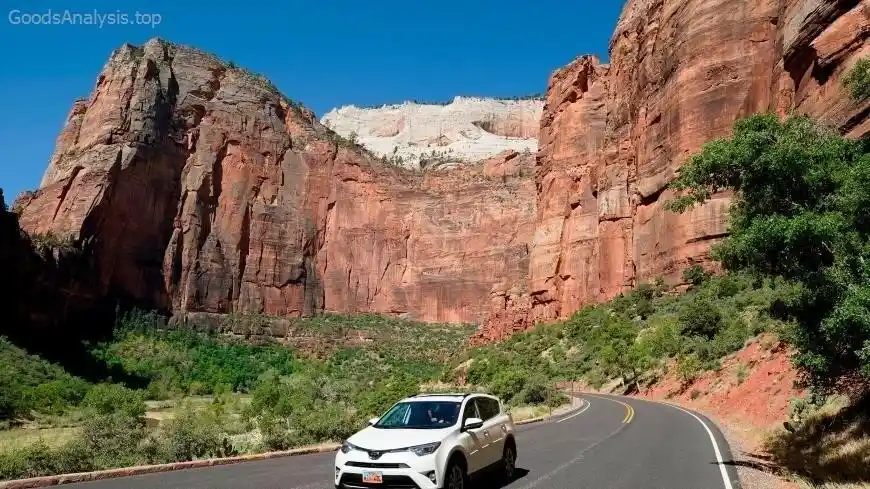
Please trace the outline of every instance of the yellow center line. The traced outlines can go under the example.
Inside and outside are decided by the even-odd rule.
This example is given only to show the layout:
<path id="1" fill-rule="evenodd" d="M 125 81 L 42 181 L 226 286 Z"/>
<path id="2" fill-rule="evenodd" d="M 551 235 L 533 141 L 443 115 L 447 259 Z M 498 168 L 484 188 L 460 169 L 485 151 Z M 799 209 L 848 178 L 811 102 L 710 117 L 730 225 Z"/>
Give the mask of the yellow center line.
<path id="1" fill-rule="evenodd" d="M 626 413 L 622 421 L 623 425 L 624 424 L 630 423 L 633 419 L 635 411 L 634 411 L 633 407 L 626 403 L 615 399 L 607 398 L 609 397 L 591 396 L 596 398 L 603 399 L 620 404 L 626 408 Z"/>

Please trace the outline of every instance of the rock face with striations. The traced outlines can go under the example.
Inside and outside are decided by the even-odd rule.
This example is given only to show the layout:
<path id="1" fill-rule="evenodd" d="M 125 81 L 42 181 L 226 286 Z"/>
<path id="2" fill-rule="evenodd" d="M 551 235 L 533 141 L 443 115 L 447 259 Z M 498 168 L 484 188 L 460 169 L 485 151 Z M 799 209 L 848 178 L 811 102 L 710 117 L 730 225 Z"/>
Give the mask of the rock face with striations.
<path id="1" fill-rule="evenodd" d="M 99 294 L 180 312 L 258 311 L 292 315 L 318 311 L 407 313 L 420 319 L 438 321 L 485 321 L 476 341 L 499 339 L 538 321 L 564 317 L 589 303 L 608 299 L 640 283 L 660 277 L 679 282 L 682 270 L 693 264 L 710 265 L 709 247 L 726 233 L 729 196 L 723 194 L 681 216 L 662 208 L 672 195 L 666 186 L 682 163 L 710 139 L 729 135 L 734 121 L 757 112 L 805 113 L 822 119 L 852 138 L 870 133 L 870 102 L 851 101 L 841 82 L 846 71 L 870 52 L 870 0 L 629 0 L 612 39 L 609 66 L 585 56 L 553 74 L 540 122 L 539 149 L 535 166 L 526 155 L 508 151 L 486 162 L 426 174 L 393 167 L 324 128 L 308 111 L 284 99 L 269 84 L 195 50 L 152 41 L 140 49 L 124 46 L 111 57 L 90 100 L 75 103 L 39 191 L 18 201 L 22 227 L 31 233 L 70 234 L 89 243 Z M 383 129 L 385 135 L 397 133 L 398 126 Z"/>
<path id="2" fill-rule="evenodd" d="M 609 67 L 592 57 L 582 57 L 552 75 L 542 118 L 537 169 L 538 221 L 532 244 L 528 281 L 492 293 L 493 314 L 478 336 L 477 341 L 495 340 L 527 327 L 534 321 L 566 317 L 588 303 L 609 299 L 633 286 L 660 277 L 680 282 L 682 270 L 694 264 L 709 264 L 709 246 L 727 232 L 728 195 L 719 195 L 681 216 L 663 210 L 663 203 L 673 195 L 665 187 L 682 163 L 708 140 L 729 135 L 734 121 L 758 112 L 805 113 L 827 122 L 851 138 L 870 133 L 870 102 L 858 103 L 850 99 L 841 82 L 846 71 L 861 57 L 870 56 L 870 0 L 630 0 L 626 5 L 611 42 Z"/>
<path id="3" fill-rule="evenodd" d="M 264 78 L 228 66 L 200 51 L 153 40 L 140 48 L 124 45 L 108 61 L 89 100 L 75 102 L 39 190 L 18 200 L 22 228 L 33 235 L 49 233 L 87 241 L 97 259 L 93 268 L 100 295 L 118 297 L 134 303 L 176 312 L 261 312 L 280 315 L 299 315 L 320 311 L 405 313 L 429 321 L 478 322 L 486 318 L 492 284 L 504 280 L 520 280 L 528 270 L 528 244 L 536 212 L 532 157 L 510 152 L 487 162 L 443 172 L 418 173 L 390 166 L 323 127 L 310 111 L 286 99 Z"/>

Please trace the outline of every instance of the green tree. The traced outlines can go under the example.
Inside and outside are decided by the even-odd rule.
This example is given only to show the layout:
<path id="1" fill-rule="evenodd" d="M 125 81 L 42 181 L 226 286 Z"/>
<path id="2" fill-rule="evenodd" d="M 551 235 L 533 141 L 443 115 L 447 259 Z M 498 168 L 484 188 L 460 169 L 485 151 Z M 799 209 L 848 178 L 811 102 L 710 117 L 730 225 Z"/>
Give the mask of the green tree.
<path id="1" fill-rule="evenodd" d="M 735 123 L 733 137 L 710 142 L 682 168 L 671 187 L 684 193 L 667 205 L 672 210 L 681 212 L 723 190 L 732 189 L 735 195 L 730 212 L 730 235 L 712 251 L 728 270 L 747 270 L 753 273 L 782 278 L 792 285 L 794 293 L 777 301 L 775 308 L 798 324 L 786 337 L 797 347 L 796 363 L 820 385 L 846 374 L 860 372 L 870 374 L 870 202 L 870 141 L 850 141 L 805 117 L 792 117 L 782 122 L 774 115 L 758 115 Z"/>

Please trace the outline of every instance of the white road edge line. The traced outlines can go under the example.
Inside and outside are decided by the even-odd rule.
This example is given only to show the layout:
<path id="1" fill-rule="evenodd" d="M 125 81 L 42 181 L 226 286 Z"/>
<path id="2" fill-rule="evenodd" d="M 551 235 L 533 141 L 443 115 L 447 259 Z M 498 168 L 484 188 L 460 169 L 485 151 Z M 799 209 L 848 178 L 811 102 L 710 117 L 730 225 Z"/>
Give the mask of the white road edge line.
<path id="1" fill-rule="evenodd" d="M 720 470 L 724 485 L 726 489 L 733 489 L 730 478 L 729 477 L 717 442 L 713 433 L 705 422 L 695 414 L 683 408 L 673 404 L 662 402 L 660 403 L 675 408 L 688 414 L 695 418 L 704 428 L 708 434 L 710 438 Z"/>
<path id="2" fill-rule="evenodd" d="M 590 406 L 590 405 L 589 401 L 585 400 L 585 399 L 581 401 L 585 403 L 585 406 L 583 407 L 577 412 L 571 415 L 557 421 L 555 422 L 560 423 L 572 418 L 578 416 L 587 410 Z"/>

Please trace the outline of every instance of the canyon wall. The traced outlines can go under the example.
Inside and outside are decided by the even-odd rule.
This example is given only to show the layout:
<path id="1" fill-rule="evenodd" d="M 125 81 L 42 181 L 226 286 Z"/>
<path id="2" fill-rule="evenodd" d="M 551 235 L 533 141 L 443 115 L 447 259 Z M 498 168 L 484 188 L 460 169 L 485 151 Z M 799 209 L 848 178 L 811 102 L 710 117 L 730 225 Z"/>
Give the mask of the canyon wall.
<path id="1" fill-rule="evenodd" d="M 803 113 L 821 119 L 849 137 L 859 138 L 870 132 L 870 102 L 855 103 L 841 83 L 845 72 L 861 57 L 870 56 L 870 0 L 630 0 L 624 9 L 610 45 L 610 64 L 606 66 L 593 57 L 581 57 L 552 75 L 541 122 L 540 147 L 537 159 L 538 221 L 532 243 L 528 280 L 492 292 L 492 316 L 476 337 L 478 342 L 502 338 L 535 322 L 567 317 L 588 303 L 610 299 L 640 283 L 662 277 L 673 283 L 681 281 L 681 271 L 695 264 L 710 265 L 709 247 L 726 233 L 729 196 L 724 193 L 680 216 L 663 210 L 663 203 L 674 195 L 666 187 L 684 161 L 708 140 L 729 135 L 734 121 L 758 112 Z"/>
<path id="2" fill-rule="evenodd" d="M 87 244 L 96 259 L 89 273 L 94 277 L 96 295 L 172 312 L 259 312 L 278 315 L 300 315 L 323 311 L 395 313 L 429 321 L 482 322 L 488 313 L 487 297 L 496 281 L 522 279 L 528 267 L 528 244 L 536 212 L 532 154 L 504 153 L 491 160 L 445 172 L 413 172 L 391 166 L 322 126 L 310 111 L 283 96 L 264 78 L 229 66 L 198 50 L 153 40 L 141 47 L 123 46 L 111 55 L 89 99 L 75 102 L 38 191 L 23 196 L 16 202 L 22 228 L 35 237 L 55 236 Z"/>
<path id="3" fill-rule="evenodd" d="M 484 162 L 431 172 L 408 171 L 342 138 L 318 122 L 310 111 L 283 96 L 266 80 L 193 49 L 153 40 L 140 49 L 125 45 L 111 56 L 90 98 L 75 103 L 39 190 L 19 198 L 20 224 L 32 237 L 57 236 L 88 244 L 90 295 L 181 313 L 261 312 L 280 315 L 366 311 L 405 315 L 427 321 L 484 322 L 476 341 L 496 340 L 537 322 L 565 317 L 589 303 L 605 300 L 658 276 L 678 283 L 682 270 L 696 263 L 711 267 L 708 249 L 727 232 L 728 194 L 723 194 L 681 216 L 665 211 L 662 204 L 673 195 L 666 187 L 681 164 L 708 140 L 728 135 L 735 120 L 757 112 L 804 113 L 820 118 L 852 138 L 868 134 L 870 102 L 852 102 L 842 84 L 843 74 L 861 57 L 870 56 L 870 0 L 629 0 L 612 39 L 609 66 L 592 57 L 581 57 L 552 75 L 541 119 L 537 157 L 510 150 Z M 492 131 L 515 131 L 508 124 Z"/>

